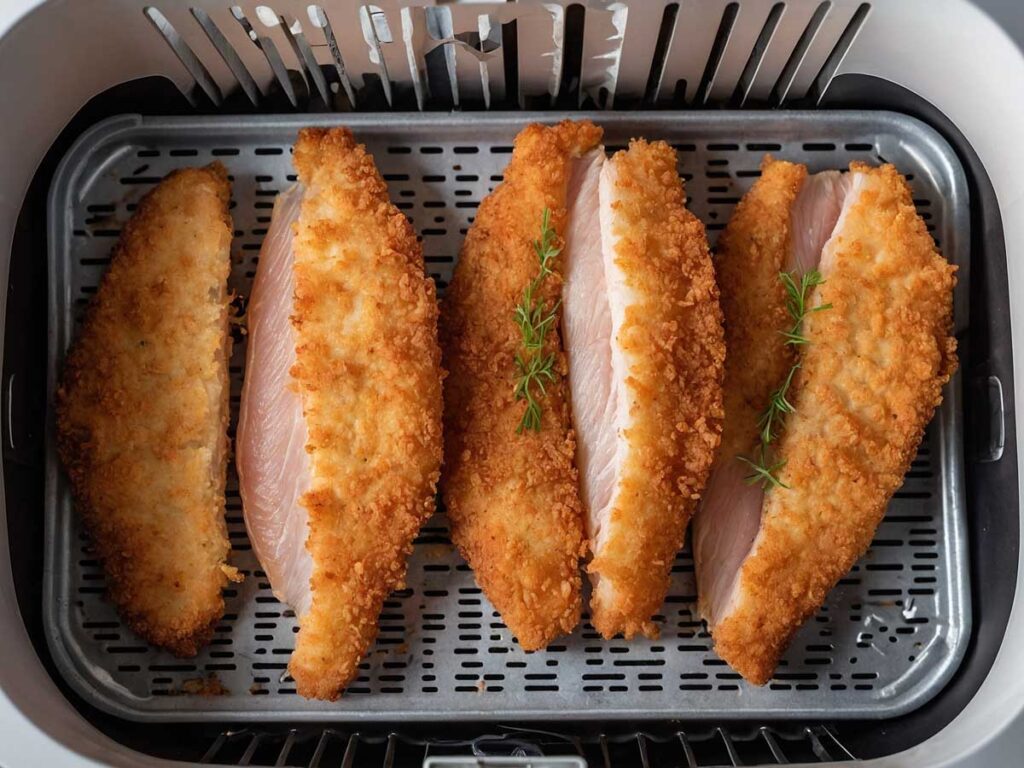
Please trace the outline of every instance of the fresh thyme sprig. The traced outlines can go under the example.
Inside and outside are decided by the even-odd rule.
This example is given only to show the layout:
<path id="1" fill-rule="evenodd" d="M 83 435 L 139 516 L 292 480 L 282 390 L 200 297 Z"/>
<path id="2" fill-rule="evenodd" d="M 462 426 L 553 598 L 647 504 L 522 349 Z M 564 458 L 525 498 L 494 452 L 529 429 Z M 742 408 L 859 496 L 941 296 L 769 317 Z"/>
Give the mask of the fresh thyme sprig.
<path id="1" fill-rule="evenodd" d="M 546 395 L 545 384 L 555 380 L 555 357 L 553 353 L 543 354 L 544 343 L 548 332 L 556 323 L 559 301 L 548 309 L 542 298 L 538 297 L 542 283 L 552 271 L 551 265 L 562 249 L 555 246 L 556 234 L 550 224 L 550 210 L 545 208 L 542 215 L 541 237 L 532 244 L 539 263 L 539 272 L 524 289 L 521 302 L 515 307 L 514 318 L 520 330 L 522 339 L 522 350 L 515 358 L 518 375 L 514 391 L 515 400 L 526 400 L 526 407 L 516 431 L 520 435 L 524 430 L 540 432 L 542 409 L 539 401 Z"/>
<path id="2" fill-rule="evenodd" d="M 762 483 L 762 488 L 766 489 L 770 486 L 789 489 L 790 487 L 777 478 L 776 474 L 786 463 L 782 461 L 771 464 L 767 461 L 764 451 L 764 445 L 759 447 L 760 455 L 756 461 L 744 456 L 737 456 L 738 459 L 751 467 L 753 473 L 744 479 L 749 486 L 757 482 Z"/>
<path id="3" fill-rule="evenodd" d="M 741 456 L 736 457 L 751 467 L 752 473 L 744 478 L 748 484 L 760 483 L 765 491 L 770 487 L 790 488 L 778 478 L 778 472 L 785 466 L 785 461 L 773 461 L 770 446 L 781 431 L 784 416 L 794 412 L 794 407 L 788 399 L 789 390 L 796 372 L 801 367 L 798 361 L 791 368 L 786 377 L 777 389 L 771 393 L 768 404 L 758 421 L 759 441 L 756 458 Z M 810 342 L 803 332 L 803 322 L 810 313 L 830 309 L 831 303 L 808 307 L 808 301 L 811 289 L 824 283 L 822 276 L 817 270 L 810 270 L 798 278 L 795 273 L 780 272 L 779 277 L 787 293 L 786 306 L 793 323 L 789 330 L 781 332 L 785 340 L 784 345 L 805 345 Z"/>
<path id="4" fill-rule="evenodd" d="M 785 414 L 794 412 L 792 404 L 787 400 L 788 391 L 795 373 L 800 367 L 799 363 L 791 368 L 786 378 L 778 388 L 770 394 L 768 406 L 762 414 L 758 424 L 762 446 L 767 446 L 773 441 L 777 433 L 775 428 L 780 427 Z"/>
<path id="5" fill-rule="evenodd" d="M 802 345 L 808 343 L 808 339 L 801 334 L 801 327 L 805 317 L 810 313 L 830 309 L 832 304 L 821 304 L 812 308 L 807 308 L 807 301 L 811 289 L 822 284 L 824 280 L 818 270 L 810 270 L 801 276 L 798 283 L 792 273 L 780 272 L 779 276 L 787 293 L 787 310 L 794 322 L 792 328 L 782 334 L 786 339 L 786 345 Z"/>

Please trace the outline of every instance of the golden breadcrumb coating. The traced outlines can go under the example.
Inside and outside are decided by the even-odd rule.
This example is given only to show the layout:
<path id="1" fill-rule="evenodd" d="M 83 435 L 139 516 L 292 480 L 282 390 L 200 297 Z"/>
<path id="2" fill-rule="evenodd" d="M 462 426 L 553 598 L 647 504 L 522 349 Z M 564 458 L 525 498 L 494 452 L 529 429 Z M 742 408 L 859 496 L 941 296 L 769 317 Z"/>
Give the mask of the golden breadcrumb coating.
<path id="1" fill-rule="evenodd" d="M 608 161 L 613 164 L 612 233 L 616 241 L 614 258 L 630 295 L 616 340 L 628 364 L 629 427 L 624 434 L 627 445 L 603 546 L 587 570 L 614 585 L 610 591 L 595 590 L 591 602 L 592 625 L 606 638 L 655 632 L 650 617 L 658 612 L 668 590 L 671 567 L 708 476 L 720 441 L 723 415 L 722 384 L 725 349 L 718 292 L 703 224 L 687 210 L 675 152 L 667 143 L 636 140 Z"/>
<path id="2" fill-rule="evenodd" d="M 521 346 L 521 333 L 513 317 L 524 288 L 540 269 L 533 243 L 539 236 L 544 208 L 551 210 L 551 225 L 561 237 L 566 221 L 566 193 L 572 159 L 598 146 L 602 131 L 591 123 L 565 121 L 555 126 L 528 125 L 517 137 L 503 183 L 483 201 L 465 241 L 442 310 L 442 338 L 449 372 L 445 409 L 446 463 L 443 490 L 455 542 L 474 570 L 478 582 L 525 650 L 540 649 L 578 624 L 581 611 L 579 559 L 584 552 L 581 507 L 574 464 L 575 442 L 571 428 L 565 357 L 557 327 L 548 331 L 545 351 L 557 354 L 556 380 L 546 385 L 541 431 L 515 433 L 525 406 L 512 395 L 517 377 L 515 357 Z M 540 291 L 550 307 L 559 299 L 562 286 L 562 264 L 559 256 Z"/>
<path id="3" fill-rule="evenodd" d="M 62 385 L 57 393 L 57 448 L 69 476 L 76 503 L 105 572 L 108 594 L 129 626 L 143 638 L 180 656 L 193 656 L 209 639 L 225 608 L 221 590 L 236 573 L 226 563 L 229 547 L 224 518 L 229 384 L 227 368 L 231 345 L 227 288 L 232 224 L 227 211 L 230 189 L 225 169 L 217 163 L 202 169 L 186 168 L 171 174 L 144 197 L 122 233 L 78 337 L 65 362 Z"/>
<path id="4" fill-rule="evenodd" d="M 432 514 L 441 458 L 441 370 L 437 331 L 437 308 L 435 284 L 425 274 L 421 248 L 407 218 L 391 204 L 386 186 L 371 157 L 346 128 L 301 130 L 294 151 L 294 163 L 305 190 L 294 243 L 296 363 L 291 372 L 301 393 L 310 455 L 311 485 L 300 501 L 310 514 L 307 546 L 312 558 L 312 606 L 303 618 L 289 669 L 301 696 L 333 700 L 356 675 L 359 663 L 377 634 L 377 620 L 387 595 L 403 583 L 412 542 L 422 523 Z"/>
<path id="5" fill-rule="evenodd" d="M 790 328 L 792 321 L 786 309 L 786 292 L 778 274 L 785 269 L 791 242 L 790 211 L 807 173 L 805 165 L 775 160 L 767 155 L 761 165 L 761 175 L 736 207 L 717 244 L 715 267 L 724 318 L 726 349 L 724 396 L 726 417 L 720 454 L 723 461 L 735 461 L 735 455 L 748 455 L 757 441 L 757 422 L 768 403 L 770 393 L 780 385 L 797 359 L 794 347 L 782 344 L 780 334 Z"/>
<path id="6" fill-rule="evenodd" d="M 867 549 L 891 496 L 899 487 L 956 364 L 955 340 L 951 335 L 954 268 L 941 256 L 914 207 L 909 186 L 891 165 L 875 168 L 853 163 L 850 170 L 865 174 L 862 190 L 839 225 L 834 265 L 811 301 L 833 304 L 830 310 L 809 314 L 804 327 L 808 338 L 791 398 L 796 412 L 788 415 L 777 458 L 786 461 L 779 478 L 792 489 L 775 489 L 766 494 L 761 531 L 754 550 L 741 569 L 740 603 L 713 631 L 717 652 L 747 679 L 757 684 L 766 683 L 795 630 L 821 605 L 830 589 Z"/>

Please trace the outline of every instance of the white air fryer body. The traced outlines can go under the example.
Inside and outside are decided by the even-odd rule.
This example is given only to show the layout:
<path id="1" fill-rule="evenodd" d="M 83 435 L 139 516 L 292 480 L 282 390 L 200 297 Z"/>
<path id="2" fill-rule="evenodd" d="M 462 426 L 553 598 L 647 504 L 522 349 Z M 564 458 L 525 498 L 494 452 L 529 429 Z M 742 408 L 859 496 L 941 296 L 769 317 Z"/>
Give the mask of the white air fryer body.
<path id="1" fill-rule="evenodd" d="M 302 72 L 308 88 L 326 95 L 331 89 L 315 65 L 338 68 L 338 88 L 351 102 L 367 77 L 381 77 L 388 102 L 401 90 L 425 105 L 432 87 L 423 63 L 427 53 L 440 46 L 448 66 L 452 100 L 496 101 L 505 97 L 502 51 L 487 45 L 503 22 L 518 18 L 520 102 L 532 105 L 558 96 L 568 2 L 444 4 L 441 13 L 426 12 L 426 1 L 379 0 L 373 7 L 338 1 L 313 5 L 295 0 L 276 0 L 269 6 L 225 0 L 5 0 L 0 8 L 0 92 L 6 113 L 0 121 L 0 151 L 6 159 L 0 185 L 0 304 L 6 300 L 9 259 L 18 212 L 40 161 L 66 124 L 91 97 L 120 83 L 157 74 L 168 78 L 193 99 L 216 106 L 239 88 L 255 104 L 264 98 L 272 81 L 281 82 L 284 69 Z M 932 104 L 955 125 L 978 156 L 994 188 L 1005 238 L 1014 358 L 1024 361 L 1024 141 L 1024 56 L 998 25 L 966 0 L 878 0 L 874 3 L 744 0 L 734 5 L 722 0 L 680 3 L 659 81 L 648 81 L 666 2 L 591 2 L 587 6 L 580 91 L 608 110 L 650 94 L 666 98 L 684 80 L 686 102 L 775 102 L 782 106 L 821 91 L 839 74 L 870 75 L 902 86 Z M 77 713 L 42 666 L 19 614 L 10 565 L 11 542 L 5 516 L 0 527 L 0 624 L 4 653 L 0 674 L 0 766 L 167 765 L 106 738 Z M 1017 568 L 1016 597 L 1001 648 L 980 690 L 956 719 L 936 735 L 907 752 L 874 761 L 879 766 L 1007 766 L 1021 764 L 1024 739 L 1024 561 Z M 713 50 L 723 14 L 735 13 L 724 48 Z M 1024 376 L 1015 381 L 1016 402 L 1024 402 Z M 708 79 L 706 63 L 714 53 L 719 61 Z M 1015 414 L 1017 433 L 1024 433 L 1024 414 Z M 809 24 L 817 30 L 812 40 L 801 39 Z M 764 53 L 749 67 L 755 47 Z"/>

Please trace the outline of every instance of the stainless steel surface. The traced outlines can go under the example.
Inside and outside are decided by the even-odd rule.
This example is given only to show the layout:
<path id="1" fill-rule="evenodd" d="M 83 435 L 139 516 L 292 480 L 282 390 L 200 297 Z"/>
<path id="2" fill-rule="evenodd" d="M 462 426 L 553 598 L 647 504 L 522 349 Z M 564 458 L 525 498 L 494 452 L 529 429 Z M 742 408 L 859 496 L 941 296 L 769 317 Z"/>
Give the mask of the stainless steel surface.
<path id="1" fill-rule="evenodd" d="M 285 667 L 293 644 L 295 617 L 274 599 L 247 542 L 234 477 L 229 481 L 228 522 L 236 564 L 248 578 L 227 592 L 227 612 L 210 646 L 194 659 L 182 661 L 149 648 L 124 627 L 103 596 L 103 576 L 81 532 L 53 449 L 52 426 L 48 447 L 44 600 L 47 637 L 61 674 L 91 703 L 121 716 L 142 720 L 475 720 L 823 718 L 886 718 L 922 705 L 947 682 L 962 658 L 970 632 L 959 380 L 957 376 L 870 550 L 796 637 L 771 684 L 759 689 L 746 684 L 716 657 L 695 611 L 692 561 L 687 550 L 677 558 L 658 640 L 602 641 L 588 624 L 542 653 L 520 652 L 449 542 L 441 513 L 424 527 L 410 563 L 407 589 L 391 596 L 381 618 L 381 635 L 347 694 L 334 704 L 310 702 L 297 697 Z M 246 293 L 276 193 L 292 182 L 289 147 L 299 126 L 347 123 L 371 149 L 396 201 L 423 236 L 428 269 L 443 289 L 478 202 L 499 182 L 517 129 L 530 119 L 552 121 L 558 115 L 480 113 L 155 119 L 126 116 L 103 123 L 84 135 L 63 161 L 52 187 L 50 206 L 50 393 L 78 320 L 103 271 L 121 225 L 144 192 L 174 167 L 222 160 L 234 177 L 233 289 Z M 808 163 L 812 170 L 842 167 L 852 160 L 893 162 L 909 176 L 917 204 L 946 256 L 961 267 L 955 305 L 957 328 L 967 323 L 968 200 L 964 175 L 948 145 L 927 126 L 898 114 L 876 112 L 681 113 L 584 114 L 604 125 L 609 150 L 636 135 L 666 139 L 678 148 L 690 206 L 706 222 L 712 241 L 755 176 L 764 152 Z M 245 345 L 238 344 L 231 365 L 236 405 Z M 208 685 L 213 678 L 223 695 L 187 695 Z"/>

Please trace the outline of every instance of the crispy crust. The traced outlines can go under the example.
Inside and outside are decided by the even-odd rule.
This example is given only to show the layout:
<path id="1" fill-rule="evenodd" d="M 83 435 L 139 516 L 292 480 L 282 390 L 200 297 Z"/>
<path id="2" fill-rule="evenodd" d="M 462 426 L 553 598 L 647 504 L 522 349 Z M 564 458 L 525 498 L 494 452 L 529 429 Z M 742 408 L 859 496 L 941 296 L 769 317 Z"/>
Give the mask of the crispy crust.
<path id="1" fill-rule="evenodd" d="M 538 237 L 543 209 L 550 208 L 552 226 L 561 234 L 566 220 L 566 192 L 571 159 L 597 146 L 602 131 L 591 123 L 566 121 L 552 127 L 530 124 L 517 137 L 504 182 L 484 200 L 464 243 L 442 314 L 442 339 L 451 376 L 446 394 L 446 468 L 443 489 L 455 543 L 474 569 L 477 580 L 525 650 L 539 649 L 577 625 L 581 610 L 579 560 L 584 550 L 580 502 L 574 465 L 575 441 L 571 430 L 565 357 L 557 330 L 548 333 L 547 348 L 558 355 L 558 379 L 547 386 L 541 432 L 516 435 L 524 404 L 514 400 L 515 356 L 522 339 L 512 316 L 524 286 L 535 276 L 539 265 L 531 243 Z M 543 285 L 544 299 L 553 303 L 561 293 L 561 263 Z"/>
<path id="2" fill-rule="evenodd" d="M 703 489 L 720 441 L 723 415 L 722 384 L 725 349 L 717 288 L 703 225 L 686 207 L 675 151 L 665 143 L 636 140 L 609 160 L 615 171 L 612 230 L 617 239 L 615 263 L 622 273 L 631 299 L 616 339 L 629 365 L 626 389 L 629 398 L 630 426 L 625 435 L 627 446 L 606 540 L 587 570 L 610 583 L 611 600 L 602 599 L 605 590 L 595 590 L 591 602 L 592 624 L 607 639 L 621 632 L 628 638 L 639 632 L 652 634 L 651 616 L 659 610 L 668 589 L 671 565 L 683 542 L 684 532 Z"/>
<path id="3" fill-rule="evenodd" d="M 749 453 L 757 438 L 757 421 L 767 404 L 771 392 L 779 386 L 796 360 L 794 349 L 780 344 L 780 333 L 788 328 L 790 321 L 785 305 L 786 294 L 778 276 L 785 267 L 791 240 L 790 210 L 807 173 L 806 166 L 765 157 L 761 167 L 761 176 L 738 204 L 718 241 L 715 265 L 725 323 L 726 356 L 724 393 L 726 418 L 722 439 L 721 456 L 723 461 L 734 461 L 736 455 Z"/>
<path id="4" fill-rule="evenodd" d="M 312 482 L 301 503 L 309 510 L 309 548 L 313 561 L 311 610 L 303 617 L 289 669 L 302 696 L 333 700 L 358 672 L 358 665 L 377 634 L 377 619 L 387 595 L 404 582 L 407 556 L 419 527 L 432 514 L 441 458 L 441 371 L 437 331 L 437 303 L 434 283 L 425 275 L 421 248 L 407 219 L 390 202 L 386 187 L 371 157 L 346 128 L 301 130 L 294 151 L 294 163 L 306 191 L 296 228 L 294 325 L 297 336 L 297 360 L 292 373 L 301 393 L 308 434 Z"/>
<path id="5" fill-rule="evenodd" d="M 235 571 L 226 564 L 229 548 L 224 517 L 227 452 L 229 331 L 227 283 L 232 225 L 227 211 L 230 189 L 225 168 L 215 165 L 175 171 L 147 194 L 125 227 L 79 335 L 65 362 L 62 385 L 57 392 L 57 440 L 59 453 L 69 476 L 78 508 L 105 572 L 108 595 L 130 627 L 141 637 L 180 656 L 193 656 L 209 639 L 225 608 L 221 591 Z"/>
<path id="6" fill-rule="evenodd" d="M 832 302 L 833 309 L 811 315 L 804 328 L 809 340 L 792 396 L 796 411 L 788 417 L 778 456 L 787 462 L 779 478 L 793 489 L 767 493 L 758 545 L 741 570 L 741 599 L 735 610 L 713 630 L 718 653 L 746 678 L 759 685 L 767 681 L 795 630 L 822 604 L 828 591 L 868 547 L 892 494 L 898 489 L 956 364 L 955 341 L 951 335 L 954 268 L 943 259 L 913 206 L 910 189 L 892 165 L 874 169 L 855 163 L 850 169 L 867 174 L 863 190 L 849 210 L 838 239 L 834 268 L 818 291 L 821 302 Z"/>

